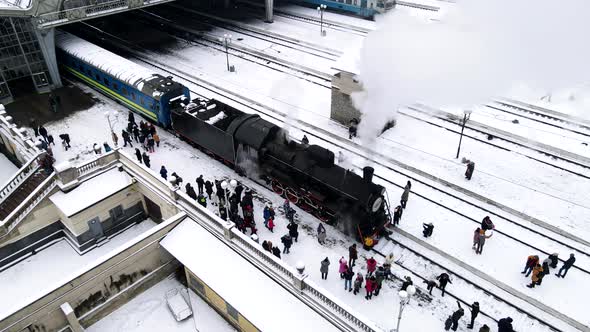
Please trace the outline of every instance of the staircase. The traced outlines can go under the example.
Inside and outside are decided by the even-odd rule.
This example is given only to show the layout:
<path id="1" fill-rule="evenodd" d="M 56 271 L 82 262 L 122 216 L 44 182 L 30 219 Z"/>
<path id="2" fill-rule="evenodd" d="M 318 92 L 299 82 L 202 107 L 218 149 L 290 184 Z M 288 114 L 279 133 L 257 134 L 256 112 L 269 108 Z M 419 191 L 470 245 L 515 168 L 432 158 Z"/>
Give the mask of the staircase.
<path id="1" fill-rule="evenodd" d="M 25 180 L 4 199 L 0 204 L 0 221 L 5 220 L 10 214 L 13 211 L 41 184 L 48 176 L 43 170 L 39 168 Z"/>

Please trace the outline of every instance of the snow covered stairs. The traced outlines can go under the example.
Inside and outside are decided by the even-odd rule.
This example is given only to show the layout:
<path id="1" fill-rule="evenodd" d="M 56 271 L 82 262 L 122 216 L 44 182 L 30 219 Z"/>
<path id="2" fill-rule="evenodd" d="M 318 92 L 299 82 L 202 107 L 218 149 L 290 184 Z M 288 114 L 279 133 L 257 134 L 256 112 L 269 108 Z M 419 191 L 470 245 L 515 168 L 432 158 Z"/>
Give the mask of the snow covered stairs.
<path id="1" fill-rule="evenodd" d="M 49 176 L 41 169 L 39 169 L 32 174 L 15 189 L 13 191 L 7 198 L 0 203 L 0 220 L 6 219 L 10 214 L 13 211 Z"/>

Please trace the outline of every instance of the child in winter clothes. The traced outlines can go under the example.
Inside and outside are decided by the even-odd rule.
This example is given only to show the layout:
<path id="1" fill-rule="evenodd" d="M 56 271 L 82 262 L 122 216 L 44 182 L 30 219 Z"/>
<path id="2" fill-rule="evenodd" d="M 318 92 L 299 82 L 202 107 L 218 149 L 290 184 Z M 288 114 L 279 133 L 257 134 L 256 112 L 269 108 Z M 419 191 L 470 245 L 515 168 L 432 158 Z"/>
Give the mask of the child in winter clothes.
<path id="1" fill-rule="evenodd" d="M 364 280 L 364 279 L 361 273 L 357 273 L 357 276 L 354 282 L 354 295 L 356 295 L 359 291 L 361 287 Z"/>
<path id="2" fill-rule="evenodd" d="M 267 223 L 266 222 L 267 229 L 269 229 L 272 233 L 275 225 L 274 222 L 274 221 L 272 217 L 269 217 Z"/>
<path id="3" fill-rule="evenodd" d="M 348 269 L 347 260 L 342 256 L 340 260 L 339 261 L 339 271 L 341 279 L 345 278 L 344 277 L 344 274 L 347 270 Z"/>

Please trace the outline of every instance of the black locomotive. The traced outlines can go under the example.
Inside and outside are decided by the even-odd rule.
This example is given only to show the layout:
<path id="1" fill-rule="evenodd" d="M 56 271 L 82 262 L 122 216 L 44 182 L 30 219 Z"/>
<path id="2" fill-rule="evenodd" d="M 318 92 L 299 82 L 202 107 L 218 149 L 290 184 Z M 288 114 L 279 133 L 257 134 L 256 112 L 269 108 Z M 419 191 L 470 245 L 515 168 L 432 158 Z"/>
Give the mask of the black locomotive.
<path id="1" fill-rule="evenodd" d="M 317 145 L 303 144 L 290 139 L 281 128 L 263 119 L 258 115 L 245 113 L 218 101 L 196 99 L 189 103 L 186 99 L 179 99 L 171 108 L 172 127 L 176 133 L 203 149 L 240 173 L 268 187 L 309 213 L 330 224 L 336 224 L 348 234 L 355 234 L 361 239 L 371 238 L 376 234 L 384 230 L 384 226 L 389 222 L 389 210 L 385 197 L 385 188 L 372 182 L 373 170 L 370 166 L 364 168 L 362 177 L 334 164 L 334 153 Z"/>

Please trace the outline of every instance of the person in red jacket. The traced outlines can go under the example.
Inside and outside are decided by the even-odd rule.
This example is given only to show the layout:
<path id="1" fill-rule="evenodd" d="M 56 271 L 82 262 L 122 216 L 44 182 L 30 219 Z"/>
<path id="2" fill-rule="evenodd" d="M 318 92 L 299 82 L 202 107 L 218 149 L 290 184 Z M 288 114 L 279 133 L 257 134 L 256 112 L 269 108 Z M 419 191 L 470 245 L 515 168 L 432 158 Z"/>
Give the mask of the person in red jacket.
<path id="1" fill-rule="evenodd" d="M 373 292 L 375 290 L 376 280 L 374 276 L 367 278 L 365 286 L 366 290 L 366 297 L 364 297 L 368 300 L 372 298 Z"/>
<path id="2" fill-rule="evenodd" d="M 525 277 L 528 277 L 533 270 L 533 269 L 539 262 L 539 257 L 536 255 L 529 255 L 526 262 L 525 269 L 520 273 L 524 274 L 526 273 Z"/>
<path id="3" fill-rule="evenodd" d="M 376 269 L 377 264 L 376 260 L 372 257 L 366 260 L 367 264 L 367 270 L 369 275 L 373 274 L 373 273 Z"/>
<path id="4" fill-rule="evenodd" d="M 269 216 L 267 223 L 267 227 L 272 233 L 275 225 L 274 222 L 274 218 L 270 217 Z"/>

